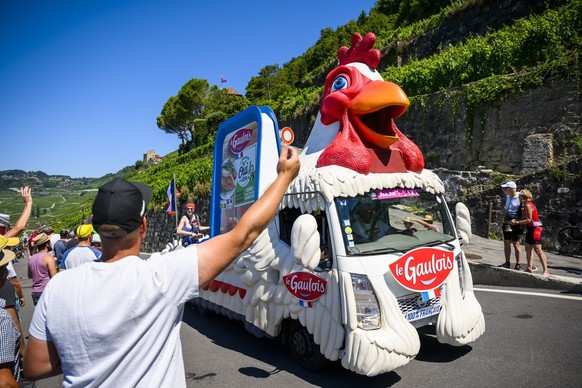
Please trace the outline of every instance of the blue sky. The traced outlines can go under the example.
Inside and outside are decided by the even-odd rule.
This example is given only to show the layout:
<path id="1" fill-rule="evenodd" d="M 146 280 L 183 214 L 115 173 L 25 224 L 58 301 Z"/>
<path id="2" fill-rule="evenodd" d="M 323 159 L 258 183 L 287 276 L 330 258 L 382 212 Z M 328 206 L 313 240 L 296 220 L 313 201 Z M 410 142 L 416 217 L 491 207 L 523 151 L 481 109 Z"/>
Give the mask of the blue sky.
<path id="1" fill-rule="evenodd" d="M 375 0 L 297 0 L 293 1 L 233 0 L 213 1 L 177 0 L 113 1 L 31 0 L 27 1 L 1 1 L 0 7 L 0 131 L 3 140 L 0 170 L 16 169 L 82 177 L 99 177 L 140 161 L 144 152 L 152 149 L 163 156 L 177 149 L 179 142 L 177 136 L 163 133 L 156 125 L 156 119 L 168 98 L 177 94 L 182 85 L 192 78 L 207 79 L 210 84 L 220 85 L 221 74 L 228 80 L 226 84 L 243 93 L 248 82 L 265 65 L 282 64 L 299 55 L 316 42 L 322 29 L 329 27 L 335 29 L 371 9 Z"/>

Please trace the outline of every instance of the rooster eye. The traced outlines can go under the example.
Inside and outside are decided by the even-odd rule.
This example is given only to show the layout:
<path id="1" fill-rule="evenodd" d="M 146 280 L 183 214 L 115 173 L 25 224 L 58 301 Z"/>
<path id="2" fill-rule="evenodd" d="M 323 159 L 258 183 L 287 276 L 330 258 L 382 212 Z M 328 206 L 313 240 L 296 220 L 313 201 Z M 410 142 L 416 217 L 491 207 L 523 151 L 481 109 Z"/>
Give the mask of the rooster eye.
<path id="1" fill-rule="evenodd" d="M 334 81 L 331 88 L 331 92 L 347 88 L 348 85 L 348 81 L 346 77 L 344 76 L 338 76 Z"/>

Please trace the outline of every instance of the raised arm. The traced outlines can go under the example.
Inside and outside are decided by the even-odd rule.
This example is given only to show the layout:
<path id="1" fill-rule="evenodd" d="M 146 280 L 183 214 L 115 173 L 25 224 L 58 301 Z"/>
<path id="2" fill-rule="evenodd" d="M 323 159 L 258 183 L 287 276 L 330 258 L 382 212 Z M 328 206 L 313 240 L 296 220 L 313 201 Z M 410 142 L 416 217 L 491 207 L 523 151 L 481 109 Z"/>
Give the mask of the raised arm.
<path id="1" fill-rule="evenodd" d="M 21 187 L 20 192 L 21 196 L 25 204 L 25 206 L 19 218 L 15 224 L 10 230 L 5 233 L 5 237 L 15 237 L 19 235 L 25 229 L 31 214 L 32 210 L 32 202 L 31 189 L 28 187 Z"/>
<path id="2" fill-rule="evenodd" d="M 292 180 L 297 176 L 300 164 L 297 152 L 293 147 L 283 147 L 277 167 L 278 175 L 276 179 L 266 191 L 244 214 L 237 225 L 229 232 L 215 237 L 198 245 L 199 277 L 199 286 L 203 287 L 222 271 L 237 257 L 252 244 L 252 243 L 267 226 L 274 216 L 287 189 Z"/>
<path id="3" fill-rule="evenodd" d="M 431 229 L 431 225 L 423 220 L 417 219 L 413 219 L 413 221 L 418 223 L 423 226 L 427 229 Z"/>

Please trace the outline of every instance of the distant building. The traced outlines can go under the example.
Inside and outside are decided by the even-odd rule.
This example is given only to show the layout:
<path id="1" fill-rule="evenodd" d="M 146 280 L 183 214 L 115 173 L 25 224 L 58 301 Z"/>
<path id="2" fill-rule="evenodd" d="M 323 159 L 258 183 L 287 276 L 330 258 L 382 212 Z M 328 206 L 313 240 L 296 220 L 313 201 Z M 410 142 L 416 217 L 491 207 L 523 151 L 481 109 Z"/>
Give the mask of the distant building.
<path id="1" fill-rule="evenodd" d="M 231 95 L 242 96 L 242 94 L 241 94 L 237 91 L 231 87 L 230 86 L 226 86 L 225 89 L 227 92 L 227 93 Z"/>
<path id="2" fill-rule="evenodd" d="M 155 150 L 150 150 L 143 154 L 143 163 L 146 164 L 156 164 L 160 163 L 162 159 L 161 156 L 155 153 Z"/>

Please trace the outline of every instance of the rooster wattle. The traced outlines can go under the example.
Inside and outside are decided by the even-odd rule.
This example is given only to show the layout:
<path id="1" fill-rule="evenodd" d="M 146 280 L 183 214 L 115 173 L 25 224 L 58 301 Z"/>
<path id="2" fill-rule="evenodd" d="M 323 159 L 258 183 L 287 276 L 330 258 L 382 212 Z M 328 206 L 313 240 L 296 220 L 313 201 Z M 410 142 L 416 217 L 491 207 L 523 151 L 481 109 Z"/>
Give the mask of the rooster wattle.
<path id="1" fill-rule="evenodd" d="M 375 69 L 380 60 L 380 52 L 372 48 L 376 39 L 374 33 L 368 33 L 364 38 L 358 33 L 354 33 L 352 37 L 351 48 L 342 47 L 337 54 L 341 64 L 329 73 L 326 79 L 320 111 L 320 121 L 326 127 L 338 121 L 340 127 L 333 141 L 323 150 L 317 161 L 317 167 L 336 165 L 348 168 L 362 174 L 412 171 L 419 172 L 424 169 L 424 159 L 419 148 L 398 130 L 393 119 L 401 116 L 410 104 L 408 98 L 399 86 L 391 82 L 385 82 Z"/>

